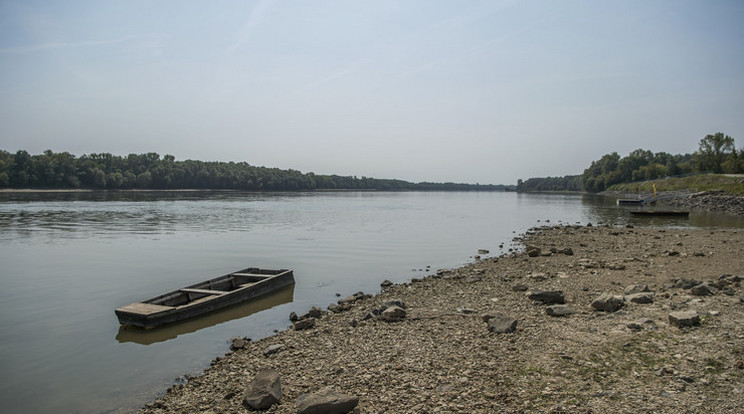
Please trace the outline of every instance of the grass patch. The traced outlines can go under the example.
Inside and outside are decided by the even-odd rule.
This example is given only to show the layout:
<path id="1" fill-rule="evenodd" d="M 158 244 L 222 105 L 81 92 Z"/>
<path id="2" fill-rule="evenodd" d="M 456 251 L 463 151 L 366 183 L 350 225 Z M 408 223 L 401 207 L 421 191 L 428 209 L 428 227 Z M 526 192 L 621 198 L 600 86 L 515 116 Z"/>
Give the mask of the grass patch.
<path id="1" fill-rule="evenodd" d="M 676 178 L 670 178 L 631 183 L 617 184 L 608 188 L 608 191 L 647 193 L 652 193 L 654 183 L 658 192 L 667 191 L 675 191 L 686 190 L 694 192 L 717 190 L 721 190 L 733 194 L 744 195 L 744 177 L 734 177 L 718 174 L 705 174 L 693 176 Z"/>

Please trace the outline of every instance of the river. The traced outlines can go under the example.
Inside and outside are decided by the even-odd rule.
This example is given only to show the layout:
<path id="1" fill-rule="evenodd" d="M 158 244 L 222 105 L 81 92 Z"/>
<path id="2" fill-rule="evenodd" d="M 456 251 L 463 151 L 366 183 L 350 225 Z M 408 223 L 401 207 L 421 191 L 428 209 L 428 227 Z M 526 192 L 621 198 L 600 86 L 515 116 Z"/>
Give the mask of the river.
<path id="1" fill-rule="evenodd" d="M 479 249 L 488 249 L 493 257 L 506 251 L 515 235 L 537 225 L 568 223 L 604 223 L 690 227 L 744 227 L 742 218 L 693 211 L 688 219 L 634 219 L 611 199 L 581 195 L 555 195 L 490 192 L 313 192 L 291 193 L 193 192 L 146 192 L 0 193 L 0 372 L 0 413 L 131 412 L 189 374 L 198 374 L 214 358 L 227 351 L 230 337 L 243 336 L 257 339 L 289 326 L 289 312 L 305 313 L 312 305 L 322 307 L 356 291 L 377 292 L 382 279 L 400 282 L 473 261 Z M 262 300 L 187 323 L 149 331 L 120 328 L 113 311 L 117 307 L 222 274 L 252 266 L 294 269 L 296 286 Z"/>

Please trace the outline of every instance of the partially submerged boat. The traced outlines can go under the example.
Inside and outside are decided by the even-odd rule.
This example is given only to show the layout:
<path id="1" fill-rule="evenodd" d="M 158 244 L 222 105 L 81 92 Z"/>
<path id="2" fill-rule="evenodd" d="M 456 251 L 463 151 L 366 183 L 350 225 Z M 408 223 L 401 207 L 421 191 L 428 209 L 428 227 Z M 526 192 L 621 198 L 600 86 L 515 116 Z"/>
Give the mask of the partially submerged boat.
<path id="1" fill-rule="evenodd" d="M 294 283 L 293 271 L 288 269 L 277 270 L 254 268 L 248 268 L 163 294 L 141 302 L 137 302 L 115 309 L 120 324 L 150 328 L 198 316 L 252 299 L 267 294 Z"/>
<path id="2" fill-rule="evenodd" d="M 689 216 L 689 211 L 665 210 L 638 210 L 636 211 L 630 211 L 631 214 L 641 216 L 671 216 L 684 217 Z"/>

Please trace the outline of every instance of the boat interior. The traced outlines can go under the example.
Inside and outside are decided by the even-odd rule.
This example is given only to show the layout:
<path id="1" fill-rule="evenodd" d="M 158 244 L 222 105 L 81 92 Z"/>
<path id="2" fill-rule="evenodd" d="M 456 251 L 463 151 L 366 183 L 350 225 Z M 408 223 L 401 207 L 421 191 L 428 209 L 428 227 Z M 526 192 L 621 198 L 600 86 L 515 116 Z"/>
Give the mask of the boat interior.
<path id="1" fill-rule="evenodd" d="M 149 304 L 174 307 L 192 303 L 216 296 L 223 295 L 229 292 L 252 285 L 277 274 L 268 272 L 261 269 L 245 269 L 240 271 L 236 272 L 168 293 L 149 300 L 145 302 Z"/>

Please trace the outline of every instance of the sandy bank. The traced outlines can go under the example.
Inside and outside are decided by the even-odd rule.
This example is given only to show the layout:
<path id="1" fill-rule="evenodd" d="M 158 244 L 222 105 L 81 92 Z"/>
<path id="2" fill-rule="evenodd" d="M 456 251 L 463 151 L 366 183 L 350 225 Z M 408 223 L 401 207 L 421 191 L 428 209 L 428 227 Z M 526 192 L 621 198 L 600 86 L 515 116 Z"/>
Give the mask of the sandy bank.
<path id="1" fill-rule="evenodd" d="M 200 376 L 170 388 L 164 396 L 141 409 L 145 413 L 180 413 L 184 412 L 241 413 L 249 411 L 240 404 L 247 383 L 263 368 L 273 368 L 281 374 L 282 400 L 266 413 L 295 413 L 297 396 L 328 386 L 359 398 L 358 413 L 391 413 L 602 412 L 734 412 L 744 407 L 744 288 L 734 275 L 744 275 L 744 232 L 732 230 L 665 230 L 645 228 L 558 227 L 542 229 L 525 237 L 524 243 L 541 248 L 542 254 L 532 258 L 525 254 L 487 259 L 465 267 L 385 289 L 380 295 L 355 301 L 350 310 L 338 313 L 325 312 L 310 330 L 288 330 L 221 357 Z M 648 285 L 652 303 L 629 302 L 615 312 L 595 311 L 591 302 L 605 292 L 620 296 L 633 284 Z M 529 290 L 560 290 L 575 313 L 561 317 L 548 316 L 545 306 L 527 298 Z M 407 304 L 407 316 L 400 323 L 363 318 L 368 311 L 395 297 Z M 491 333 L 480 315 L 493 311 L 518 320 L 516 332 L 506 334 Z M 699 326 L 680 328 L 669 323 L 670 312 L 693 311 L 701 318 Z M 680 279 L 711 280 L 718 286 L 710 296 L 696 296 Z M 265 356 L 270 345 L 275 352 Z"/>

